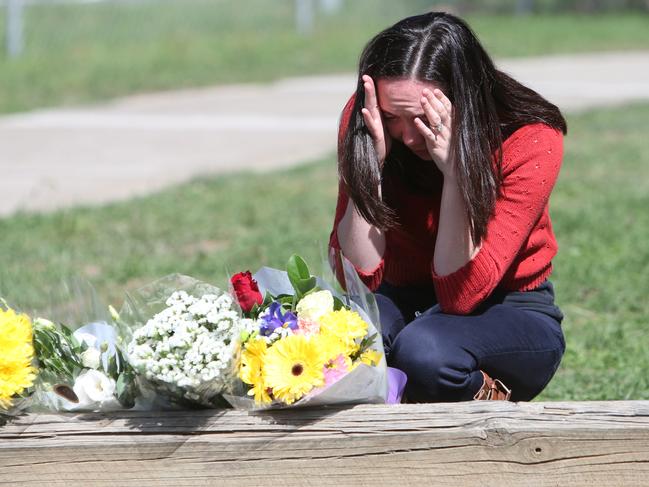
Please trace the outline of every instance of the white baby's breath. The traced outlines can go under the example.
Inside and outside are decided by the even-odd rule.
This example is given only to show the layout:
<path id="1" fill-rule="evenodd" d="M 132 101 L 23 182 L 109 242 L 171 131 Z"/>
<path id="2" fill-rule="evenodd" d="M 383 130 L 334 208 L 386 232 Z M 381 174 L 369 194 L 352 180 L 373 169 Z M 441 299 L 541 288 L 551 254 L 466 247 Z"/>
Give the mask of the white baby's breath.
<path id="1" fill-rule="evenodd" d="M 185 398 L 195 401 L 205 396 L 227 391 L 235 376 L 234 360 L 237 346 L 237 339 L 241 331 L 254 328 L 249 319 L 242 319 L 233 307 L 233 299 L 227 294 L 218 295 L 208 294 L 198 298 L 190 295 L 183 291 L 176 291 L 166 301 L 167 307 L 148 321 L 145 325 L 136 331 L 128 348 L 129 359 L 134 367 L 152 381 L 159 382 L 182 389 Z"/>

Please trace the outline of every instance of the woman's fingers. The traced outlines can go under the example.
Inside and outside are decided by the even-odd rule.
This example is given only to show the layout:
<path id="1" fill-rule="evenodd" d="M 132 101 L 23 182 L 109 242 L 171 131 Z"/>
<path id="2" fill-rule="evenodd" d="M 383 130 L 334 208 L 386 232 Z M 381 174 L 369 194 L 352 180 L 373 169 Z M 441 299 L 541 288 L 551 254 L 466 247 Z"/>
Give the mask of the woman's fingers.
<path id="1" fill-rule="evenodd" d="M 439 116 L 443 125 L 447 127 L 451 126 L 452 107 L 449 100 L 445 96 L 441 90 L 436 89 L 433 91 L 426 89 L 422 92 L 422 97 L 426 98 L 428 102 L 434 110 Z"/>
<path id="2" fill-rule="evenodd" d="M 433 93 L 434 97 L 441 106 L 443 113 L 441 113 L 444 124 L 449 128 L 451 124 L 452 110 L 452 105 L 450 101 L 444 94 L 441 90 L 435 89 Z"/>
<path id="3" fill-rule="evenodd" d="M 428 144 L 434 145 L 437 141 L 437 136 L 433 130 L 420 118 L 416 117 L 414 121 L 416 127 L 422 136 L 427 140 Z"/>
<path id="4" fill-rule="evenodd" d="M 379 140 L 383 137 L 383 132 L 382 128 L 380 124 L 372 115 L 370 111 L 366 108 L 363 107 L 361 111 L 366 125 L 369 131 L 372 138 Z"/>
<path id="5" fill-rule="evenodd" d="M 363 75 L 362 79 L 365 93 L 364 106 L 361 111 L 365 124 L 374 142 L 376 153 L 381 165 L 383 164 L 386 156 L 390 149 L 390 137 L 385 133 L 381 112 L 378 103 L 375 84 L 372 78 L 367 75 Z"/>
<path id="6" fill-rule="evenodd" d="M 441 118 L 430 102 L 426 97 L 422 96 L 421 100 L 420 102 L 429 125 L 432 127 L 434 127 L 440 123 L 441 123 Z"/>
<path id="7" fill-rule="evenodd" d="M 426 89 L 422 91 L 421 105 L 429 123 L 428 124 L 436 134 L 446 137 L 450 134 L 451 125 L 452 121 L 451 116 L 451 112 L 447 110 L 443 100 L 438 97 L 438 92 L 450 105 L 450 103 L 440 90 L 431 91 L 431 90 Z"/>
<path id="8" fill-rule="evenodd" d="M 365 105 L 362 109 L 362 114 L 366 125 L 370 131 L 373 138 L 377 138 L 382 132 L 382 127 L 380 123 L 380 111 L 378 110 L 376 93 L 373 81 L 371 77 L 363 74 L 362 79 L 364 84 L 365 98 Z"/>
<path id="9" fill-rule="evenodd" d="M 363 75 L 362 78 L 364 83 L 365 97 L 365 108 L 369 110 L 373 118 L 380 118 L 380 111 L 378 106 L 378 102 L 376 93 L 376 89 L 372 78 L 367 75 Z"/>
<path id="10" fill-rule="evenodd" d="M 414 119 L 415 126 L 424 139 L 429 153 L 441 171 L 445 173 L 449 158 L 449 150 L 451 138 L 451 131 L 452 113 L 450 103 L 440 90 L 435 90 L 423 89 L 420 102 L 424 115 Z"/>

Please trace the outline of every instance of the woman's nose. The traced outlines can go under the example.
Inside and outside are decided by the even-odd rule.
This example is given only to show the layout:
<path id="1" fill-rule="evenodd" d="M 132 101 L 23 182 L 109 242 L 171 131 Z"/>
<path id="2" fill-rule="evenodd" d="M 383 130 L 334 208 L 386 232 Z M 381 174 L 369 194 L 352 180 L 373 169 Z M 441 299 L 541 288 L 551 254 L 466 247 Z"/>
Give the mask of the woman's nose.
<path id="1" fill-rule="evenodd" d="M 402 134 L 402 141 L 405 145 L 409 147 L 418 146 L 420 142 L 421 136 L 418 131 L 415 125 L 408 124 L 408 125 L 404 127 Z"/>

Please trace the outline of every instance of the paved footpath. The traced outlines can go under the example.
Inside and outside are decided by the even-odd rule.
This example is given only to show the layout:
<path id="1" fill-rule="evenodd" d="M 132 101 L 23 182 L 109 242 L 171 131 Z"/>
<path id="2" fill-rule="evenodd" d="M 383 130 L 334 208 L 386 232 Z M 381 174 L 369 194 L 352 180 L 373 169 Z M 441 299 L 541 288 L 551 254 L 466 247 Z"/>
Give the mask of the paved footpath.
<path id="1" fill-rule="evenodd" d="M 237 85 L 132 96 L 101 105 L 45 110 L 0 117 L 0 217 L 19 210 L 44 211 L 80 204 L 97 204 L 149 193 L 171 185 L 204 175 L 243 170 L 268 170 L 297 164 L 331 154 L 335 149 L 337 123 L 340 110 L 356 86 L 353 74 L 288 79 L 270 84 Z M 649 100 L 649 52 L 631 52 L 500 60 L 497 66 L 538 91 L 567 112 L 637 100 Z"/>

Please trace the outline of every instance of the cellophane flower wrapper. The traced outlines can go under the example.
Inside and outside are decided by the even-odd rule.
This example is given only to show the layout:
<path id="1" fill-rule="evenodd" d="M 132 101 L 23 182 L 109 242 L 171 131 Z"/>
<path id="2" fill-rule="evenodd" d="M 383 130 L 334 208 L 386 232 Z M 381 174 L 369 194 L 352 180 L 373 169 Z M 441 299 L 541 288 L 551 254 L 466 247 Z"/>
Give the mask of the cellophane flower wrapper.
<path id="1" fill-rule="evenodd" d="M 0 408 L 0 427 L 12 421 L 17 417 L 24 413 L 29 411 L 29 409 L 33 402 L 33 396 L 31 395 L 15 398 L 12 404 L 8 409 L 4 409 Z"/>
<path id="2" fill-rule="evenodd" d="M 132 408 L 136 393 L 134 375 L 123 358 L 117 327 L 110 315 L 108 306 L 99 298 L 93 286 L 86 280 L 78 278 L 69 278 L 62 281 L 50 291 L 50 306 L 46 319 L 41 318 L 35 319 L 35 344 L 38 351 L 36 359 L 39 366 L 39 374 L 29 411 L 80 412 L 107 412 Z"/>
<path id="3" fill-rule="evenodd" d="M 136 409 L 145 410 L 160 410 L 199 407 L 221 407 L 229 405 L 223 399 L 222 394 L 231 392 L 235 380 L 238 343 L 236 339 L 240 336 L 241 314 L 235 299 L 219 288 L 188 276 L 171 274 L 128 294 L 119 315 L 120 336 L 126 345 L 126 358 L 137 373 L 137 383 L 140 394 L 137 400 Z M 233 313 L 222 311 L 217 326 L 207 322 L 201 326 L 210 328 L 211 332 L 218 333 L 218 347 L 210 347 L 219 355 L 212 356 L 205 350 L 207 359 L 196 366 L 211 370 L 214 377 L 203 379 L 194 374 L 190 384 L 189 378 L 192 370 L 188 363 L 190 353 L 196 354 L 190 343 L 170 347 L 174 357 L 185 356 L 182 364 L 176 361 L 173 369 L 159 369 L 161 363 L 156 346 L 164 340 L 161 335 L 147 336 L 156 333 L 153 327 L 169 314 L 169 299 L 208 300 L 221 303 L 221 309 L 230 300 Z M 187 326 L 178 321 L 173 324 L 173 336 L 181 328 Z M 150 355 L 136 347 L 150 347 L 155 352 Z M 176 343 L 181 336 L 172 339 Z M 201 328 L 200 333 L 208 333 Z M 145 355 L 152 358 L 143 359 Z M 166 342 L 171 343 L 168 336 Z M 175 370 L 183 373 L 178 375 Z"/>
<path id="4" fill-rule="evenodd" d="M 234 393 L 224 396 L 233 407 L 252 411 L 259 410 L 278 409 L 366 403 L 384 404 L 388 395 L 387 366 L 381 338 L 378 308 L 374 296 L 359 278 L 351 263 L 343 258 L 347 293 L 342 293 L 321 277 L 316 277 L 316 284 L 319 289 L 329 291 L 353 311 L 357 312 L 368 325 L 368 336 L 377 335 L 371 349 L 381 354 L 380 362 L 375 365 L 360 364 L 330 385 L 314 389 L 303 397 L 289 405 L 277 400 L 267 405 L 258 404 L 248 393 L 250 386 L 238 380 Z M 289 295 L 296 293 L 286 271 L 264 267 L 253 275 L 263 296 L 269 293 L 274 296 Z"/>

